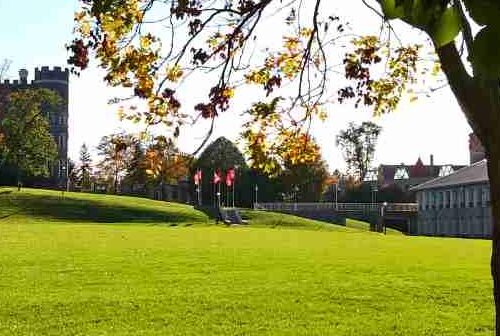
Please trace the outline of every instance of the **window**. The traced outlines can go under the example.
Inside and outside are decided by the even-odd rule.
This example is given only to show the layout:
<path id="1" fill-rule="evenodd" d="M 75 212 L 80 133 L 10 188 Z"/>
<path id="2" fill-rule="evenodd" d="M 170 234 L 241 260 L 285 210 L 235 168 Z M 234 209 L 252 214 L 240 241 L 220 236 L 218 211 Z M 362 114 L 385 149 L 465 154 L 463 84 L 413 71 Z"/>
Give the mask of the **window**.
<path id="1" fill-rule="evenodd" d="M 469 186 L 468 193 L 468 199 L 469 207 L 474 207 L 474 188 L 470 187 Z"/>
<path id="2" fill-rule="evenodd" d="M 66 167 L 65 166 L 65 162 L 63 160 L 59 160 L 59 168 L 58 172 L 59 174 L 59 178 L 61 178 L 65 176 L 65 171 Z"/>
<path id="3" fill-rule="evenodd" d="M 451 208 L 451 202 L 452 192 L 448 190 L 449 191 L 445 191 L 445 195 L 444 197 L 445 203 L 444 207 L 447 208 Z"/>
<path id="4" fill-rule="evenodd" d="M 490 201 L 489 200 L 489 193 L 487 188 L 485 187 L 481 187 L 481 199 L 482 207 L 486 207 L 489 206 Z"/>
<path id="5" fill-rule="evenodd" d="M 451 204 L 451 208 L 458 208 L 460 205 L 460 200 L 459 198 L 461 194 L 456 190 L 454 190 L 450 193 L 452 193 Z"/>
<path id="6" fill-rule="evenodd" d="M 442 166 L 439 172 L 439 177 L 441 177 L 449 175 L 455 171 L 451 165 L 444 165 L 446 166 Z"/>
<path id="7" fill-rule="evenodd" d="M 436 207 L 436 196 L 434 191 L 429 191 L 429 198 L 430 208 L 435 209 Z"/>
<path id="8" fill-rule="evenodd" d="M 474 187 L 474 196 L 473 203 L 474 201 L 474 206 L 477 207 L 481 205 L 481 192 L 480 188 L 478 188 Z"/>
<path id="9" fill-rule="evenodd" d="M 396 171 L 394 175 L 394 179 L 396 180 L 409 179 L 409 175 L 408 171 L 406 167 L 400 167 L 396 169 Z"/>
<path id="10" fill-rule="evenodd" d="M 369 182 L 370 181 L 377 181 L 378 179 L 378 174 L 376 170 L 368 170 L 366 174 L 364 180 L 365 181 Z"/>
<path id="11" fill-rule="evenodd" d="M 63 135 L 58 135 L 57 138 L 57 145 L 59 149 L 63 149 L 65 146 L 65 136 Z"/>
<path id="12" fill-rule="evenodd" d="M 64 116 L 63 114 L 59 114 L 58 117 L 58 124 L 60 125 L 64 125 Z"/>
<path id="13" fill-rule="evenodd" d="M 444 198 L 443 192 L 438 192 L 437 207 L 437 208 L 441 209 L 443 208 Z"/>

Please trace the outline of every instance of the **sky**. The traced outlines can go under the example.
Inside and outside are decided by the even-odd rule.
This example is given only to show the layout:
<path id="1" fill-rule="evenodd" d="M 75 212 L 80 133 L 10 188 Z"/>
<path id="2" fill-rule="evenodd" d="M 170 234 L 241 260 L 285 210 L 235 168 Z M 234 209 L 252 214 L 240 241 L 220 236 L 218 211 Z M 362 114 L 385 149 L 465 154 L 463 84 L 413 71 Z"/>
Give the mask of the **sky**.
<path id="1" fill-rule="evenodd" d="M 415 102 L 404 101 L 395 112 L 379 117 L 372 117 L 371 111 L 356 109 L 351 105 L 328 105 L 329 118 L 325 123 L 315 124 L 312 132 L 322 149 L 322 154 L 331 169 L 344 169 L 345 165 L 340 149 L 335 146 L 335 136 L 351 122 L 370 120 L 383 127 L 373 164 L 413 164 L 420 156 L 426 165 L 432 153 L 436 164 L 469 164 L 468 135 L 471 131 L 450 89 L 446 87 L 433 93 L 430 97 L 422 96 Z M 7 59 L 12 61 L 7 78 L 18 79 L 18 69 L 27 68 L 32 79 L 35 67 L 48 66 L 66 66 L 67 53 L 64 45 L 72 40 L 73 15 L 78 6 L 78 0 L 26 0 L 22 1 L 0 0 L 0 60 Z M 70 80 L 69 113 L 69 157 L 77 162 L 80 145 L 86 143 L 92 150 L 96 147 L 100 138 L 115 131 L 138 131 L 137 127 L 119 121 L 116 114 L 117 107 L 108 105 L 108 100 L 123 93 L 122 89 L 107 87 L 103 82 L 103 72 L 93 65 L 78 77 L 72 76 Z M 357 33 L 366 33 L 378 25 L 375 15 L 355 1 L 339 2 L 344 6 L 332 9 L 348 20 Z M 212 140 L 223 135 L 233 141 L 238 139 L 240 119 L 239 114 L 247 107 L 249 100 L 242 93 L 230 110 L 222 115 L 217 121 Z M 200 143 L 208 127 L 207 123 L 202 122 L 191 129 L 184 129 L 179 140 L 179 147 L 185 152 L 192 152 Z M 196 96 L 206 84 L 194 81 L 186 86 L 182 94 L 186 97 Z M 401 25 L 398 30 L 402 32 L 401 36 L 418 36 Z"/>

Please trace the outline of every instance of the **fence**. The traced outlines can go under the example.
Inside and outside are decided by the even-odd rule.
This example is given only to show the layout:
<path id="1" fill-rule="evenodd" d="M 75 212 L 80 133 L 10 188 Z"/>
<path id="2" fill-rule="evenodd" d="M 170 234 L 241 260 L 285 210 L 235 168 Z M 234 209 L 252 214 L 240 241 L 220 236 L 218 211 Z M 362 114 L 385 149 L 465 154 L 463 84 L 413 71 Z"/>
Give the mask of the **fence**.
<path id="1" fill-rule="evenodd" d="M 391 203 L 387 204 L 379 203 L 329 203 L 325 202 L 323 203 L 254 203 L 254 209 L 272 211 L 313 211 L 332 210 L 336 212 L 356 212 L 360 213 L 375 212 L 381 213 L 380 212 L 383 207 L 385 212 L 418 212 L 418 203 Z"/>

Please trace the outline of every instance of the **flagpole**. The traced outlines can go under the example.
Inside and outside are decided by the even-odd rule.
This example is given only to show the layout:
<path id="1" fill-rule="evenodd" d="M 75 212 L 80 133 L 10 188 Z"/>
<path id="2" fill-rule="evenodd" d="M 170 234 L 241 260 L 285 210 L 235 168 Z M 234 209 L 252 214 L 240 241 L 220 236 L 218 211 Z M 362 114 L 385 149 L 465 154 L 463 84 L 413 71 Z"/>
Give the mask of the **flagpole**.
<path id="1" fill-rule="evenodd" d="M 200 196 L 201 190 L 201 182 L 202 184 L 200 177 L 199 171 L 198 169 L 196 173 L 198 182 L 197 187 L 197 202 L 200 207 L 201 205 L 201 200 Z"/>
<path id="2" fill-rule="evenodd" d="M 219 180 L 218 187 L 218 194 L 217 192 L 218 200 L 218 206 L 220 209 L 221 205 L 221 185 Z"/>

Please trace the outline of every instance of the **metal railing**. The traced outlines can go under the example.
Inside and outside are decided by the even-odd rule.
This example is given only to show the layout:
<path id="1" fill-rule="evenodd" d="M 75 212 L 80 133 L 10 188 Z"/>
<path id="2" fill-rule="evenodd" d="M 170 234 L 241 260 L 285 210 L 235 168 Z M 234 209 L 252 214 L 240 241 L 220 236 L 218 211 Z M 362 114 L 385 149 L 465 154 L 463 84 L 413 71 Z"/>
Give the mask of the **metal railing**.
<path id="1" fill-rule="evenodd" d="M 385 209 L 385 211 L 390 212 L 418 212 L 418 203 L 388 203 Z"/>
<path id="2" fill-rule="evenodd" d="M 277 211 L 308 211 L 331 210 L 339 212 L 360 212 L 364 213 L 369 212 L 380 212 L 383 206 L 385 212 L 418 212 L 418 203 L 391 203 L 387 204 L 379 203 L 326 203 L 328 202 L 321 203 L 317 203 L 255 203 L 254 208 L 258 210 Z"/>

